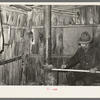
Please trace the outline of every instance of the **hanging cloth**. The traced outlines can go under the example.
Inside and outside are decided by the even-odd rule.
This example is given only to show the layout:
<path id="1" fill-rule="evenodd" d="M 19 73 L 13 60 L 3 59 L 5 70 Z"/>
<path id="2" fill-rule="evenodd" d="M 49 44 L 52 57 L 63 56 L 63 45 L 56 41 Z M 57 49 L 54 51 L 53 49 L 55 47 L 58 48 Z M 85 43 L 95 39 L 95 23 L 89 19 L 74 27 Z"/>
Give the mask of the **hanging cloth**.
<path id="1" fill-rule="evenodd" d="M 3 34 L 2 23 L 1 12 L 0 13 L 0 54 L 4 49 L 4 38 Z"/>

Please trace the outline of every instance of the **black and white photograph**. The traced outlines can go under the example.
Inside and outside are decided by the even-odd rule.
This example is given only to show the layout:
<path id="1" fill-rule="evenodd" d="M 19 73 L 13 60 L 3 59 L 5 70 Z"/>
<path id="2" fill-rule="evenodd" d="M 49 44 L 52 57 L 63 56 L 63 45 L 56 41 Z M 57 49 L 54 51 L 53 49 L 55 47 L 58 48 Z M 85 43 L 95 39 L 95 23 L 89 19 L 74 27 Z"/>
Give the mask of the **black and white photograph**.
<path id="1" fill-rule="evenodd" d="M 35 3 L 25 4 L 21 3 L 17 4 L 10 3 L 0 4 L 0 86 L 11 86 L 9 85 L 18 86 L 100 86 L 100 5 L 53 5 L 55 4 L 50 5 L 34 4 Z"/>

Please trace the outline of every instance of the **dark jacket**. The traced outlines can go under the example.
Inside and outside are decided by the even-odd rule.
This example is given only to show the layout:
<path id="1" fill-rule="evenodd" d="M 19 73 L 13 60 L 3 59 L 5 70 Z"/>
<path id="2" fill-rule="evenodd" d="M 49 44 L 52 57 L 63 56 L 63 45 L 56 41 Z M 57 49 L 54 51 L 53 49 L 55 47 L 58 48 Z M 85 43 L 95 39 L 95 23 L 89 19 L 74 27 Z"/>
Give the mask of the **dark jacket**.
<path id="1" fill-rule="evenodd" d="M 69 59 L 67 63 L 66 61 L 67 66 L 68 64 L 67 68 L 70 68 L 78 64 L 79 62 L 80 65 L 78 69 L 88 70 L 92 68 L 96 68 L 95 67 L 99 70 L 100 70 L 100 48 L 97 48 L 94 46 L 92 44 L 86 53 L 82 47 L 78 49 L 74 56 Z"/>

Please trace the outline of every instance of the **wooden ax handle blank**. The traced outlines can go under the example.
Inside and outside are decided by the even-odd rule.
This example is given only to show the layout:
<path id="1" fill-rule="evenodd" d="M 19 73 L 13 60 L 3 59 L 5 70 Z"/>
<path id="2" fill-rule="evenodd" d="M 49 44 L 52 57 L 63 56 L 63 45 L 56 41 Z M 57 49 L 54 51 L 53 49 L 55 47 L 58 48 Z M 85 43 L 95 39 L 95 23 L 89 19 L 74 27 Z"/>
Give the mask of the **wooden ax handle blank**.
<path id="1" fill-rule="evenodd" d="M 83 72 L 90 73 L 90 71 L 88 70 L 82 70 L 70 69 L 52 69 L 52 71 L 56 71 L 63 72 L 70 72 L 68 71 L 73 72 Z M 95 73 L 100 73 L 100 71 L 96 71 Z"/>

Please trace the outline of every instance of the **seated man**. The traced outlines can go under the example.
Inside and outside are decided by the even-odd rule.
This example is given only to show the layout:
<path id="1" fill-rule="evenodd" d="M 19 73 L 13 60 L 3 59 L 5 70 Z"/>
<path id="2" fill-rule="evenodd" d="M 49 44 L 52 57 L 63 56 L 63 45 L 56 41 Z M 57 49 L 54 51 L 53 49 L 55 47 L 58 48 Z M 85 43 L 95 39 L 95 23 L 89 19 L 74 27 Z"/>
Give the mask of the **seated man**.
<path id="1" fill-rule="evenodd" d="M 82 81 L 83 83 L 81 84 L 86 85 L 92 85 L 92 84 L 95 80 L 96 79 L 98 78 L 98 74 L 94 72 L 97 72 L 95 71 L 100 70 L 100 52 L 99 48 L 95 47 L 92 43 L 92 39 L 88 32 L 83 32 L 81 35 L 80 39 L 79 39 L 78 43 L 80 46 L 80 47 L 75 54 L 75 55 L 68 60 L 65 65 L 62 65 L 62 68 L 66 69 L 71 68 L 79 63 L 80 67 L 79 65 L 78 69 L 83 70 L 90 70 L 90 73 L 76 73 L 76 72 L 74 73 L 75 77 L 75 79 L 71 79 L 71 82 L 69 82 L 70 84 L 68 85 L 76 85 L 77 80 L 78 81 Z M 94 73 L 96 74 L 93 74 Z"/>

